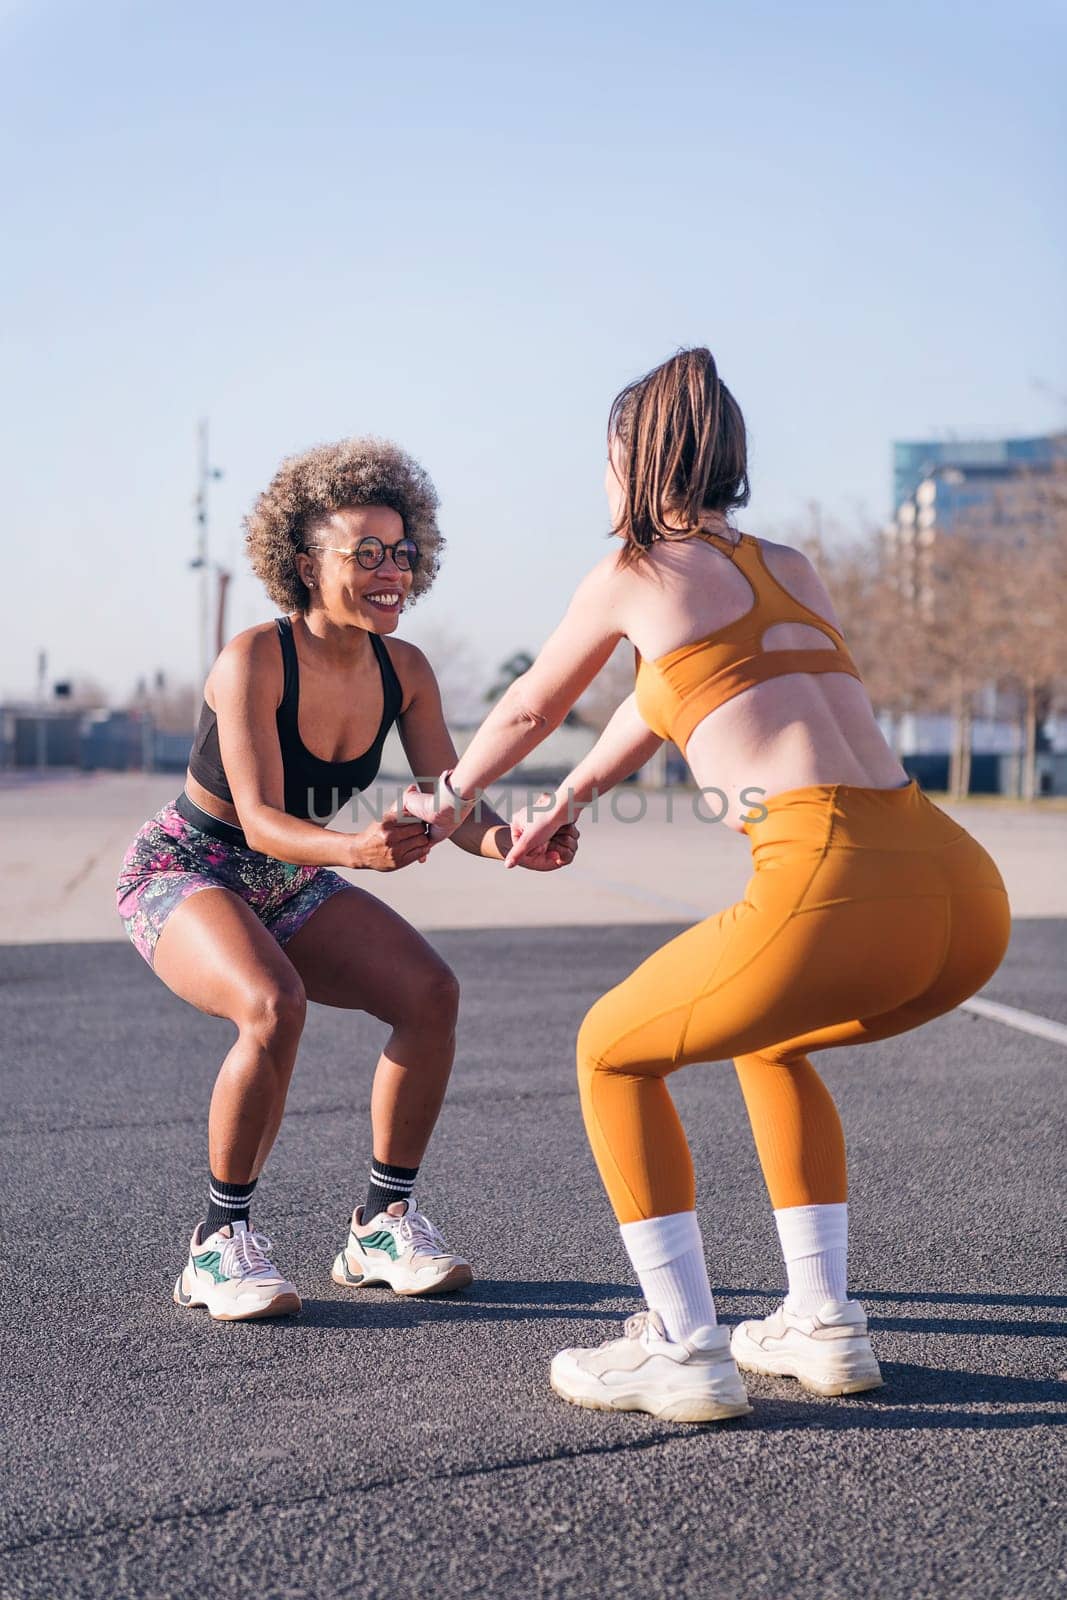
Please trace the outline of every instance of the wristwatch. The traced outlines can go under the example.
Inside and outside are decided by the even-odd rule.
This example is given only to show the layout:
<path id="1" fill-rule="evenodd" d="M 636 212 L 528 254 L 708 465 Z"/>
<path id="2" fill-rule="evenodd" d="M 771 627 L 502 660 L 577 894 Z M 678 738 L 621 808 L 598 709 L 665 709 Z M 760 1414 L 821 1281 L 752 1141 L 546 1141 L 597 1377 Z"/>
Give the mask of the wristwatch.
<path id="1" fill-rule="evenodd" d="M 455 768 L 444 770 L 440 779 L 443 786 L 454 798 L 462 803 L 472 803 L 477 797 L 476 795 L 469 797 L 462 795 L 451 782 Z"/>
<path id="2" fill-rule="evenodd" d="M 439 807 L 447 806 L 458 814 L 462 812 L 464 817 L 476 803 L 477 794 L 468 798 L 459 793 L 452 785 L 451 781 L 454 768 L 445 770 L 440 776 L 438 781 L 439 789 Z"/>

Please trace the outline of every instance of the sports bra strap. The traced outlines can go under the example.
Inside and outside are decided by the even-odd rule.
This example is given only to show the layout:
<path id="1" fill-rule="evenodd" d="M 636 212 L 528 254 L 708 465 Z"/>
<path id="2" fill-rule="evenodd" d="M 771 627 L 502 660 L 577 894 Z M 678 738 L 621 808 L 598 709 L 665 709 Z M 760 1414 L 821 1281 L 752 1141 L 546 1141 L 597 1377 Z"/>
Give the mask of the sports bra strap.
<path id="1" fill-rule="evenodd" d="M 281 705 L 286 706 L 289 702 L 297 680 L 297 659 L 291 619 L 287 616 L 280 616 L 275 619 L 279 637 L 283 663 L 283 692 Z"/>
<path id="2" fill-rule="evenodd" d="M 711 530 L 699 529 L 695 531 L 695 536 L 705 540 L 714 541 L 716 547 L 724 546 L 731 559 L 743 543 L 744 535 L 738 534 L 735 540 L 728 538 Z"/>

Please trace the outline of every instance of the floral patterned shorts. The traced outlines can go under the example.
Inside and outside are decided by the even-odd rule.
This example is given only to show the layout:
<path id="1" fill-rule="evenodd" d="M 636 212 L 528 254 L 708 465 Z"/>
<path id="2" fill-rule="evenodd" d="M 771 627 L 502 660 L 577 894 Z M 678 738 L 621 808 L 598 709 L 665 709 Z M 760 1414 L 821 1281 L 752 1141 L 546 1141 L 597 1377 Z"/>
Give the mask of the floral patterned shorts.
<path id="1" fill-rule="evenodd" d="M 156 943 L 169 915 L 183 900 L 203 889 L 223 886 L 242 898 L 283 947 L 327 898 L 350 885 L 329 868 L 285 863 L 243 845 L 223 841 L 189 823 L 170 802 L 142 826 L 125 854 L 116 889 L 118 912 L 135 947 L 148 964 L 153 966 Z"/>

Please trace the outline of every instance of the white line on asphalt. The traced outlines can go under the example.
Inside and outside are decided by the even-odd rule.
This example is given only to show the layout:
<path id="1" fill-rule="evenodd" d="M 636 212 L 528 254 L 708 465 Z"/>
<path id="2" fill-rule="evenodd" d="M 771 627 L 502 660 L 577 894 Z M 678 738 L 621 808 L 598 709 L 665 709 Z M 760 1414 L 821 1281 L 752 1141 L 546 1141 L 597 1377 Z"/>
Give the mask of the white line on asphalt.
<path id="1" fill-rule="evenodd" d="M 1023 1010 L 979 997 L 974 997 L 961 1003 L 960 1008 L 1031 1034 L 1053 1041 L 1067 1047 L 1067 1025 Z"/>

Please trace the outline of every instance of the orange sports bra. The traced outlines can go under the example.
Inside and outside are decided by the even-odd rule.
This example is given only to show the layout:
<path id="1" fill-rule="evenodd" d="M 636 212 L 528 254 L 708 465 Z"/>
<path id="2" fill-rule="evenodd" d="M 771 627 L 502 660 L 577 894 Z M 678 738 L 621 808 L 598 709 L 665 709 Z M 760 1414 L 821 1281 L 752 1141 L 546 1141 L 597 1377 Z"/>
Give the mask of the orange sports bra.
<path id="1" fill-rule="evenodd" d="M 720 535 L 705 532 L 699 535 L 726 549 L 751 586 L 755 599 L 753 606 L 739 618 L 710 635 L 647 661 L 636 651 L 635 701 L 642 718 L 655 733 L 684 750 L 696 726 L 713 710 L 751 686 L 779 675 L 801 672 L 845 672 L 860 680 L 860 674 L 838 629 L 797 600 L 773 576 L 764 562 L 758 539 L 742 533 L 736 546 Z M 793 621 L 817 628 L 832 640 L 836 649 L 817 647 L 764 650 L 760 641 L 772 625 Z"/>

